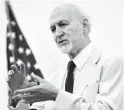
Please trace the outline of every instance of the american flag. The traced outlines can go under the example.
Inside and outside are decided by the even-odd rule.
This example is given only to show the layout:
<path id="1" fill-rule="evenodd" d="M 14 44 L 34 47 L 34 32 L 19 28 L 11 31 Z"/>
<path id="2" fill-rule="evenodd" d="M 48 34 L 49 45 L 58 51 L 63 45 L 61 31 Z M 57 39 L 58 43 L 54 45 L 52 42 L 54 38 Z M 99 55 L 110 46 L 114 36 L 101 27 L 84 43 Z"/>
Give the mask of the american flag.
<path id="1" fill-rule="evenodd" d="M 13 12 L 12 9 L 12 8 L 9 1 L 4 2 L 6 3 L 6 9 L 8 22 L 7 25 L 7 31 L 6 35 L 7 41 L 7 45 L 6 49 L 7 53 L 7 58 L 8 70 L 10 70 L 10 66 L 13 64 L 17 64 L 15 65 L 19 66 L 22 60 L 24 62 L 26 66 L 26 70 L 27 76 L 30 76 L 31 72 L 32 72 L 37 75 L 41 77 L 42 79 L 43 77 L 43 75 L 40 70 L 34 56 L 32 51 L 27 43 L 27 42 L 23 34 L 20 29 Z"/>

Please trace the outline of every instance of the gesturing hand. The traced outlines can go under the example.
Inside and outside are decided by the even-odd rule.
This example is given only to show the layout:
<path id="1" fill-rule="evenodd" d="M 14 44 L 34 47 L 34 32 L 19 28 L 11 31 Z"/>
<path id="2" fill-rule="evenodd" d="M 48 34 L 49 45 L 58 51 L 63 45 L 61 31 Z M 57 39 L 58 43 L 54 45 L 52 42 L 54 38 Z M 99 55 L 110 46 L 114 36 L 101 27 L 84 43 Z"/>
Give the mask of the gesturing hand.
<path id="1" fill-rule="evenodd" d="M 16 65 L 12 65 L 11 67 L 12 71 L 11 69 L 8 73 L 9 74 L 8 79 L 7 81 L 10 89 L 11 89 L 11 90 L 13 94 L 15 90 L 23 88 L 30 87 L 36 85 L 36 83 L 32 82 L 33 83 L 29 83 L 26 79 L 25 64 L 22 62 L 20 66 L 20 70 L 19 71 Z"/>
<path id="2" fill-rule="evenodd" d="M 55 100 L 58 94 L 58 90 L 59 91 L 54 85 L 47 81 L 37 76 L 32 73 L 31 75 L 33 79 L 38 81 L 40 84 L 32 87 L 23 89 L 17 90 L 13 93 L 15 94 L 13 98 L 14 99 L 23 99 L 25 103 L 32 103 L 42 101 L 51 100 Z"/>

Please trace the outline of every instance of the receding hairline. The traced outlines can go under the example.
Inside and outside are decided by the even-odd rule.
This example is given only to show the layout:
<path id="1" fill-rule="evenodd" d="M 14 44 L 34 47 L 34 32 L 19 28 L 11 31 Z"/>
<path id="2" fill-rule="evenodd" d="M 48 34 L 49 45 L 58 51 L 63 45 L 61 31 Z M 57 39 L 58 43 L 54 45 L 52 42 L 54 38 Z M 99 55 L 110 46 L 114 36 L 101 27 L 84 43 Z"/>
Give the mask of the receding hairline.
<path id="1" fill-rule="evenodd" d="M 57 6 L 56 6 L 53 10 L 52 12 L 49 20 L 50 20 L 53 14 L 60 9 L 62 9 L 66 10 L 66 9 L 72 13 L 75 13 L 77 15 L 72 14 L 74 18 L 75 17 L 76 17 L 81 21 L 85 19 L 88 19 L 89 20 L 87 16 L 81 9 L 78 5 L 74 4 L 61 4 Z"/>

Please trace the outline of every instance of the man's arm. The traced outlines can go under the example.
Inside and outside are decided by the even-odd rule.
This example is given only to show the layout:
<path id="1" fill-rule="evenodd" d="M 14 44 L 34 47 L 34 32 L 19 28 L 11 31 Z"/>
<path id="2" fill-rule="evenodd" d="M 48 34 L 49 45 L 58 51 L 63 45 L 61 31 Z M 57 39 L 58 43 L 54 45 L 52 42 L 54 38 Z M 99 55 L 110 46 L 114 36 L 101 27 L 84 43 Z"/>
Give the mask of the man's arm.
<path id="1" fill-rule="evenodd" d="M 108 66 L 107 67 L 103 69 L 102 77 L 101 78 L 99 90 L 99 94 L 97 94 L 96 99 L 94 103 L 87 103 L 85 99 L 81 97 L 79 97 L 73 94 L 71 94 L 67 92 L 63 91 L 59 91 L 58 95 L 55 101 L 55 105 L 53 109 L 58 110 L 66 109 L 71 110 L 123 110 L 120 108 L 119 107 L 123 105 L 119 104 L 123 102 L 122 98 L 121 83 L 123 72 L 123 62 L 122 58 L 119 57 L 110 62 Z"/>
<path id="2" fill-rule="evenodd" d="M 52 100 L 55 101 L 55 104 L 53 108 L 55 110 L 60 110 L 64 109 L 71 110 L 122 110 L 117 108 L 119 107 L 122 101 L 121 90 L 121 80 L 123 72 L 122 71 L 123 66 L 122 64 L 122 60 L 120 57 L 113 60 L 106 66 L 103 65 L 102 67 L 104 67 L 101 72 L 102 72 L 102 74 L 99 89 L 99 94 L 97 94 L 95 102 L 91 103 L 88 103 L 86 99 L 83 98 L 67 92 L 59 90 L 52 84 L 45 80 L 37 76 L 32 74 L 32 77 L 40 83 L 40 85 L 36 85 L 36 86 L 24 89 L 16 90 L 15 93 L 14 97 L 15 99 L 18 98 L 23 99 L 25 103 L 32 103 L 42 101 Z M 23 96 L 18 96 L 18 94 L 20 94 Z"/>

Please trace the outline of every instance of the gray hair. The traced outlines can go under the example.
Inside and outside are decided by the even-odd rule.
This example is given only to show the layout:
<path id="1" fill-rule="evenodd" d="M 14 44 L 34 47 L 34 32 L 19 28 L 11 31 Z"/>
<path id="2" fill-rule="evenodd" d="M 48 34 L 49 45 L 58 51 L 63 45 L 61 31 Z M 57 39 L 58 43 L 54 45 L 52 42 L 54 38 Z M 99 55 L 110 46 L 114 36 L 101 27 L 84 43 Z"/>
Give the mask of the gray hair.
<path id="1" fill-rule="evenodd" d="M 89 17 L 90 16 L 85 15 L 87 14 L 83 12 L 80 7 L 75 4 L 61 4 L 57 6 L 53 11 L 53 12 L 59 8 L 62 7 L 67 8 L 67 10 L 70 10 L 70 8 L 72 12 L 77 14 L 78 15 L 74 17 L 77 17 L 79 21 L 83 23 L 84 25 L 87 24 L 88 24 L 89 30 L 88 34 L 89 32 L 90 34 L 91 28 L 91 23 Z"/>

